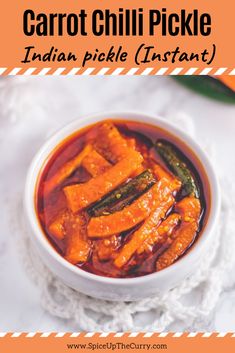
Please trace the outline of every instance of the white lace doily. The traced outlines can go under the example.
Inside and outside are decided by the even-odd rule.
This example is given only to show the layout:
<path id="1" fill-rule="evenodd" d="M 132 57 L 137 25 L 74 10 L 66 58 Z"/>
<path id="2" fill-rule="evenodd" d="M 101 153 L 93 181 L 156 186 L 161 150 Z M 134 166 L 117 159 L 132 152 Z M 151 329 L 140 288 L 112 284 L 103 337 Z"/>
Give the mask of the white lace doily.
<path id="1" fill-rule="evenodd" d="M 220 224 L 215 235 L 215 240 L 209 254 L 205 257 L 197 271 L 190 277 L 172 290 L 160 296 L 135 302 L 110 302 L 95 299 L 77 292 L 65 285 L 45 267 L 32 247 L 24 225 L 24 217 L 22 217 L 22 203 L 18 204 L 18 208 L 14 214 L 13 224 L 20 248 L 24 264 L 27 272 L 37 285 L 40 292 L 41 303 L 44 309 L 56 317 L 66 319 L 77 326 L 78 330 L 93 331 L 165 331 L 170 325 L 179 320 L 184 324 L 185 329 L 194 329 L 201 328 L 198 323 L 210 314 L 217 302 L 224 285 L 226 274 L 234 264 L 235 237 L 233 236 L 232 211 L 231 198 L 228 200 L 223 196 Z M 190 134 L 194 134 L 193 124 L 191 118 L 181 114 L 167 119 L 171 120 Z M 143 312 L 149 312 L 152 319 L 146 323 L 140 317 Z M 229 181 L 223 178 L 227 191 Z M 188 304 L 194 297 L 195 305 Z M 15 214 L 19 217 L 15 220 Z"/>

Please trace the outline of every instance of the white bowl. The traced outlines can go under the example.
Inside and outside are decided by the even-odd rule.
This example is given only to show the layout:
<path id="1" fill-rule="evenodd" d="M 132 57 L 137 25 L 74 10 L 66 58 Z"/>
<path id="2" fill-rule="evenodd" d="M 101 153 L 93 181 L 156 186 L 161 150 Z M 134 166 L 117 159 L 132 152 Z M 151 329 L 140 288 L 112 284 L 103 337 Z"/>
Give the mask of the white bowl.
<path id="1" fill-rule="evenodd" d="M 215 234 L 214 230 L 218 222 L 220 207 L 220 194 L 216 175 L 209 160 L 202 149 L 197 145 L 193 139 L 164 120 L 146 114 L 123 112 L 105 113 L 80 118 L 60 130 L 47 141 L 38 152 L 33 160 L 28 172 L 25 189 L 25 198 L 24 203 L 26 216 L 30 229 L 29 233 L 32 241 L 35 245 L 42 260 L 52 272 L 71 288 L 91 296 L 102 299 L 120 301 L 132 301 L 153 296 L 159 293 L 169 290 L 196 271 L 200 263 L 212 246 Z M 210 207 L 205 225 L 202 233 L 188 253 L 171 266 L 161 271 L 140 277 L 132 278 L 110 278 L 96 275 L 85 271 L 71 264 L 62 257 L 53 247 L 47 239 L 39 223 L 35 207 L 35 190 L 37 181 L 39 174 L 52 152 L 64 139 L 80 129 L 97 122 L 106 119 L 114 119 L 145 122 L 161 128 L 185 143 L 195 154 L 203 167 L 204 171 L 209 183 L 210 195 Z"/>

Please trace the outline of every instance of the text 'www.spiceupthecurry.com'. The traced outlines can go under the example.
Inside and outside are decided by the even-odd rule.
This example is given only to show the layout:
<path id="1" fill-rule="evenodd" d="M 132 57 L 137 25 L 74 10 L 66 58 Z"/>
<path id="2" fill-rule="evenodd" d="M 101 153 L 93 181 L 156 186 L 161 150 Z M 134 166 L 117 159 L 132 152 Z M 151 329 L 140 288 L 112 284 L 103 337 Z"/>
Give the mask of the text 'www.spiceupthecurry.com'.
<path id="1" fill-rule="evenodd" d="M 148 343 L 142 344 L 133 342 L 129 343 L 118 342 L 114 343 L 113 342 L 101 343 L 96 343 L 88 342 L 90 343 L 72 344 L 67 344 L 67 349 L 88 350 L 94 351 L 99 350 L 108 350 L 112 351 L 121 350 L 148 350 L 146 351 L 153 350 L 167 350 L 167 344 L 156 344 L 158 343 L 152 344 L 146 344 Z"/>

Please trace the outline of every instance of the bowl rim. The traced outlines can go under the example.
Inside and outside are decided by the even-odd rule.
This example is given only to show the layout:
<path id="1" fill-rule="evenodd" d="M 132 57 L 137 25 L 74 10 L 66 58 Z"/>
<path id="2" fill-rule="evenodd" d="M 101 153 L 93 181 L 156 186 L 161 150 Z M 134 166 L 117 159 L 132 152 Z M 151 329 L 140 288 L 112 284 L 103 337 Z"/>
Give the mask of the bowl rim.
<path id="1" fill-rule="evenodd" d="M 143 284 L 153 279 L 164 280 L 164 278 L 178 273 L 184 267 L 197 260 L 199 256 L 203 253 L 212 237 L 219 214 L 221 205 L 221 201 L 220 190 L 218 180 L 211 162 L 203 150 L 194 139 L 172 123 L 158 115 L 132 110 L 133 111 L 108 111 L 84 115 L 77 118 L 68 124 L 58 130 L 47 139 L 35 155 L 29 167 L 26 179 L 24 197 L 24 209 L 30 225 L 33 231 L 33 235 L 50 256 L 63 267 L 77 275 L 89 280 L 105 284 L 131 286 L 134 284 Z M 170 266 L 160 271 L 137 277 L 129 278 L 114 278 L 97 275 L 86 271 L 70 263 L 61 256 L 54 248 L 47 238 L 42 229 L 39 222 L 35 207 L 35 189 L 39 174 L 53 151 L 63 140 L 85 127 L 105 120 L 118 120 L 144 122 L 151 125 L 154 125 L 168 131 L 186 144 L 194 153 L 199 160 L 203 168 L 209 183 L 210 191 L 210 208 L 207 221 L 201 237 L 197 241 L 189 253 L 188 253 Z"/>

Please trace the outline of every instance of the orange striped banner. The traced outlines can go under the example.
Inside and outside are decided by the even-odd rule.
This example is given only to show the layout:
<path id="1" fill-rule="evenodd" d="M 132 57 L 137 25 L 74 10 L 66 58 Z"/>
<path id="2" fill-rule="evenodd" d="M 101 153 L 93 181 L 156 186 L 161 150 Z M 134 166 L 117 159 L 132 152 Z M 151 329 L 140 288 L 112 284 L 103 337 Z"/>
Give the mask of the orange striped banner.
<path id="1" fill-rule="evenodd" d="M 119 352 L 149 352 L 164 351 L 168 353 L 196 353 L 200 352 L 227 353 L 234 353 L 235 349 L 235 333 L 184 333 L 180 332 L 172 333 L 156 333 L 150 332 L 142 333 L 138 332 L 126 333 L 82 333 L 78 332 L 72 333 L 38 333 L 34 332 L 28 333 L 21 333 L 15 332 L 13 333 L 0 333 L 0 351 L 4 353 L 16 353 L 14 352 L 35 353 L 47 352 L 54 353 L 63 353 L 71 351 L 92 352 Z"/>
<path id="2" fill-rule="evenodd" d="M 0 75 L 150 75 L 235 75 L 235 69 L 234 50 L 232 45 L 235 2 L 230 0 L 219 1 L 189 0 L 182 0 L 178 2 L 170 0 L 145 0 L 114 1 L 106 0 L 98 2 L 91 0 L 82 1 L 66 0 L 49 1 L 43 0 L 4 1 L 0 14 L 0 43 L 1 47 L 0 64 Z"/>
<path id="3" fill-rule="evenodd" d="M 41 69 L 33 67 L 27 68 L 20 67 L 12 68 L 0 68 L 0 75 L 8 75 L 12 76 L 17 75 L 22 75 L 26 76 L 35 75 L 41 76 L 50 75 L 58 76 L 59 75 L 66 75 L 70 76 L 79 75 L 97 75 L 101 76 L 106 75 L 116 76 L 121 75 L 127 75 L 131 76 L 136 75 L 140 75 L 144 76 L 151 75 L 193 75 L 208 75 L 217 76 L 228 75 L 232 76 L 235 75 L 235 69 L 221 68 L 204 68 L 200 69 L 196 67 L 188 68 L 178 67 L 180 68 L 171 68 L 167 67 L 157 68 L 152 67 L 146 68 L 141 68 L 135 67 L 128 69 L 123 67 L 115 68 L 105 67 L 100 69 L 100 68 L 91 67 L 87 68 L 73 67 L 74 68 L 58 67 L 60 68 L 46 67 Z"/>

